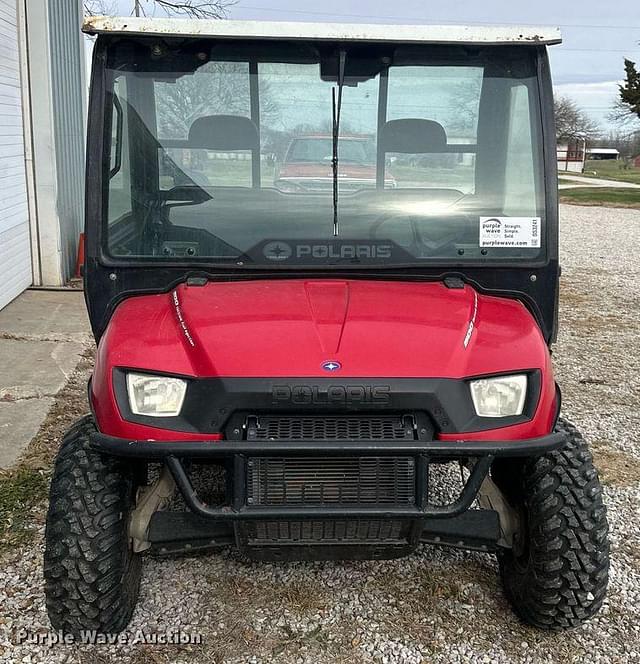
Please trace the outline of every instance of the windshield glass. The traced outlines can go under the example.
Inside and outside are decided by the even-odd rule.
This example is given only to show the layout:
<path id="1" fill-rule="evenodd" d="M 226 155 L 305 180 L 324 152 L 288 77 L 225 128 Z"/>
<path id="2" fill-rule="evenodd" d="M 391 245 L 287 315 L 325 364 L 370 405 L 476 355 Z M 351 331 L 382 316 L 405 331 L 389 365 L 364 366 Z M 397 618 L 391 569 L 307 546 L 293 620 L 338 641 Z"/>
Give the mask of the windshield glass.
<path id="1" fill-rule="evenodd" d="M 337 87 L 337 52 L 328 45 L 243 43 L 233 45 L 199 41 L 174 47 L 143 39 L 115 44 L 109 51 L 107 121 L 110 129 L 105 166 L 105 198 L 104 249 L 112 258 L 231 264 L 235 266 L 406 264 L 533 261 L 544 257 L 545 229 L 539 106 L 534 49 L 502 47 L 468 50 L 457 47 L 346 47 L 339 131 L 337 172 L 339 236 L 333 237 L 334 200 L 332 88 Z"/>

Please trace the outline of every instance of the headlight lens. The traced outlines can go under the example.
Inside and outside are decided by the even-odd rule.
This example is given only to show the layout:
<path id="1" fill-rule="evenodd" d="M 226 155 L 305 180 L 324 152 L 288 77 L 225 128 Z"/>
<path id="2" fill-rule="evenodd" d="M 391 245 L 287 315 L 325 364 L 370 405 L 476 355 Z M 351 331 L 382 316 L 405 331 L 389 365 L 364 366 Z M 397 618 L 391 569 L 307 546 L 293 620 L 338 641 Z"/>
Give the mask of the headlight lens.
<path id="1" fill-rule="evenodd" d="M 127 389 L 130 408 L 134 414 L 155 417 L 169 417 L 179 415 L 185 398 L 187 382 L 178 378 L 130 373 L 127 373 Z"/>
<path id="2" fill-rule="evenodd" d="M 504 417 L 521 415 L 523 411 L 527 388 L 527 375 L 512 375 L 476 380 L 470 382 L 471 395 L 477 415 L 481 417 Z"/>

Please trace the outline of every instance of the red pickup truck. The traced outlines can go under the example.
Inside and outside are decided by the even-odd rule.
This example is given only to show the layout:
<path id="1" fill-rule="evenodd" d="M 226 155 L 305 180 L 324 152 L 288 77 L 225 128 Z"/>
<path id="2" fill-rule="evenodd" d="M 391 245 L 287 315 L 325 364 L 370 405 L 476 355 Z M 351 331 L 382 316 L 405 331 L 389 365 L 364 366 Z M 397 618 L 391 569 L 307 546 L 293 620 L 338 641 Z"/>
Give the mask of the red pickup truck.
<path id="1" fill-rule="evenodd" d="M 300 136 L 293 139 L 276 176 L 275 185 L 279 190 L 289 193 L 299 193 L 325 191 L 332 191 L 333 182 L 332 161 L 332 136 L 319 134 Z M 338 147 L 338 167 L 339 189 L 347 191 L 353 191 L 365 188 L 374 188 L 376 184 L 376 161 L 375 144 L 370 136 L 358 135 L 340 136 Z M 387 176 L 384 187 L 395 187 L 395 180 Z"/>

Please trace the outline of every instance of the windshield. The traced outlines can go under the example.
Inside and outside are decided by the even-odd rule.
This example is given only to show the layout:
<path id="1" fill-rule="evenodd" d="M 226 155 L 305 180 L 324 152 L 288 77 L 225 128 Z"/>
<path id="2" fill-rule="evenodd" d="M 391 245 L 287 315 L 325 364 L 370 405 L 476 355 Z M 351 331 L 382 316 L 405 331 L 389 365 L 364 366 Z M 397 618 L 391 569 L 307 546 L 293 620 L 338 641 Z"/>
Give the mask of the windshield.
<path id="1" fill-rule="evenodd" d="M 533 261 L 544 257 L 545 229 L 540 117 L 534 48 L 497 47 L 468 50 L 457 47 L 347 47 L 339 129 L 337 179 L 339 234 L 333 237 L 334 200 L 332 91 L 337 85 L 336 49 L 308 44 L 220 43 L 199 41 L 174 47 L 144 39 L 116 44 L 109 51 L 107 118 L 110 134 L 105 170 L 104 250 L 114 258 L 248 266 L 360 264 L 406 265 L 440 263 Z"/>

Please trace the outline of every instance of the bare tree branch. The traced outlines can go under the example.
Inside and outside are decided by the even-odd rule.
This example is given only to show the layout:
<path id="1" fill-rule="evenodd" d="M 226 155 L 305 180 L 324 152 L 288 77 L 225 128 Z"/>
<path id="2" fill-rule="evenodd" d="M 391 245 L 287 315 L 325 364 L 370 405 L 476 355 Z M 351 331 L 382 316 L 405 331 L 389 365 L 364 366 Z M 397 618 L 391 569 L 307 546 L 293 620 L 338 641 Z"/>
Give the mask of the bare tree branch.
<path id="1" fill-rule="evenodd" d="M 566 97 L 558 97 L 554 103 L 554 108 L 556 123 L 557 140 L 593 139 L 598 136 L 601 132 L 599 125 L 588 116 L 576 105 L 574 101 Z"/>
<path id="2" fill-rule="evenodd" d="M 197 19 L 217 19 L 224 18 L 227 14 L 227 8 L 231 5 L 236 3 L 226 0 L 221 0 L 205 2 L 194 0 L 184 0 L 181 2 L 173 0 L 151 0 L 163 9 L 168 15 L 174 15 L 185 14 Z"/>
<path id="3" fill-rule="evenodd" d="M 117 3 L 113 0 L 84 0 L 83 4 L 85 13 L 90 16 L 97 15 L 113 15 L 117 13 Z"/>
<path id="4" fill-rule="evenodd" d="M 181 77 L 173 83 L 159 83 L 157 98 L 158 119 L 161 135 L 170 138 L 182 139 L 186 137 L 193 122 L 199 117 L 215 114 L 231 114 L 250 117 L 249 66 L 245 63 L 228 63 L 210 62 L 201 66 L 195 74 Z M 279 109 L 267 80 L 261 82 L 261 120 L 265 125 L 272 124 L 279 114 Z"/>
<path id="5" fill-rule="evenodd" d="M 635 131 L 640 131 L 640 119 L 621 99 L 617 99 L 607 117 L 610 122 L 623 130 L 627 130 L 632 133 Z"/>
<path id="6" fill-rule="evenodd" d="M 136 16 L 148 16 L 148 9 L 159 8 L 168 16 L 187 16 L 197 19 L 218 19 L 225 18 L 229 7 L 235 4 L 235 0 L 133 0 L 132 14 Z M 84 10 L 89 15 L 115 15 L 118 11 L 116 2 L 112 0 L 84 0 Z"/>

